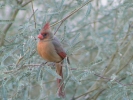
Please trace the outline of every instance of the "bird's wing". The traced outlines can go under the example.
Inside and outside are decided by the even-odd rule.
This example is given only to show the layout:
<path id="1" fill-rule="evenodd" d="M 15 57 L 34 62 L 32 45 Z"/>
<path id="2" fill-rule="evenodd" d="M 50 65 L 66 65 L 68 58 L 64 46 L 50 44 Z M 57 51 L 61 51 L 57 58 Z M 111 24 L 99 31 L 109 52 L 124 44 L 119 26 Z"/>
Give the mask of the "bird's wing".
<path id="1" fill-rule="evenodd" d="M 67 56 L 66 55 L 65 51 L 62 46 L 58 39 L 55 37 L 54 37 L 52 41 L 53 44 L 58 55 L 63 59 Z"/>

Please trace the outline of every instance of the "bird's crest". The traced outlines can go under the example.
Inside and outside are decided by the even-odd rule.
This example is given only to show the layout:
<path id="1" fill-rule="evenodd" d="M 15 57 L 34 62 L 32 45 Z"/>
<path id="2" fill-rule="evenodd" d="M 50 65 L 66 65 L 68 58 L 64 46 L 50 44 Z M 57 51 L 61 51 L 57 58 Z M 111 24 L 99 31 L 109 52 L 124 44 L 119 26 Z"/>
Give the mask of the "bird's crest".
<path id="1" fill-rule="evenodd" d="M 50 25 L 48 21 L 44 26 L 43 29 L 45 30 L 49 30 L 50 29 Z"/>

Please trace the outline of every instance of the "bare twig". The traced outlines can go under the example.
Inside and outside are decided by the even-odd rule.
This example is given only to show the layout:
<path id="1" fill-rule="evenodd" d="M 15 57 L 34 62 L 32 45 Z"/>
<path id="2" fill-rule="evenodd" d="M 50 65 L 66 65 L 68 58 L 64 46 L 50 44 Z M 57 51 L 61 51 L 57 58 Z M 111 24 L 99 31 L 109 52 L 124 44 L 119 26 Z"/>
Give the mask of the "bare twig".
<path id="1" fill-rule="evenodd" d="M 118 74 L 122 69 L 126 68 L 126 67 L 133 58 L 133 56 L 132 56 L 125 65 L 124 65 L 115 73 Z"/>
<path id="2" fill-rule="evenodd" d="M 81 9 L 86 5 L 92 1 L 94 0 L 91 0 L 87 2 L 81 6 L 77 9 L 73 10 L 70 14 L 61 20 L 58 21 L 51 25 L 51 27 L 57 25 L 55 24 L 61 23 L 57 29 L 54 34 L 56 34 L 56 33 L 64 21 L 66 20 L 77 12 Z"/>
<path id="3" fill-rule="evenodd" d="M 99 96 L 105 89 L 101 89 L 99 92 L 92 97 L 91 100 L 97 100 L 97 99 Z M 90 98 L 86 98 L 89 99 L 90 99 Z"/>
<path id="4" fill-rule="evenodd" d="M 99 87 L 95 89 L 85 93 L 81 95 L 74 98 L 75 99 L 77 99 L 90 93 L 98 89 Z"/>
<path id="5" fill-rule="evenodd" d="M 35 27 L 36 29 L 36 20 L 35 13 L 33 5 L 33 1 L 31 1 L 32 8 L 34 19 Z"/>
<path id="6" fill-rule="evenodd" d="M 63 22 L 63 20 L 58 27 L 54 34 L 54 36 L 59 29 Z"/>
<path id="7" fill-rule="evenodd" d="M 56 82 L 56 80 L 50 80 L 52 81 L 45 82 L 42 84 L 47 84 L 52 82 Z"/>
<path id="8" fill-rule="evenodd" d="M 91 1 L 88 1 L 77 9 L 73 10 L 70 14 L 61 20 L 60 20 L 52 25 L 50 26 L 54 26 L 59 23 L 66 20 L 67 19 L 77 12 L 85 6 L 92 1 L 94 0 L 89 0 Z"/>
<path id="9" fill-rule="evenodd" d="M 21 65 L 23 66 L 14 70 L 7 71 L 3 72 L 6 74 L 10 73 L 15 72 L 26 67 L 33 66 L 31 67 L 40 66 L 47 64 L 47 62 L 40 64 L 29 64 Z M 17 66 L 15 65 L 8 65 L 11 66 Z M 21 58 L 20 57 L 20 59 L 21 59 Z M 19 61 L 19 60 L 18 59 L 18 61 Z"/>
<path id="10" fill-rule="evenodd" d="M 34 0 L 28 0 L 28 1 L 22 4 L 22 7 L 26 6 L 28 4 Z"/>

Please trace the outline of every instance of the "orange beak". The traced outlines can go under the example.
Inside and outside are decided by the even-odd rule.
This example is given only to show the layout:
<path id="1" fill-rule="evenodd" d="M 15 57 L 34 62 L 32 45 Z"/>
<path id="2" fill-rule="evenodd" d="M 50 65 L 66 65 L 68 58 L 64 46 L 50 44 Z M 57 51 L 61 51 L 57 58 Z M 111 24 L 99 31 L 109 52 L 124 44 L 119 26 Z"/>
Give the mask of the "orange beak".
<path id="1" fill-rule="evenodd" d="M 41 34 L 39 34 L 38 37 L 41 41 L 43 39 L 43 35 Z"/>

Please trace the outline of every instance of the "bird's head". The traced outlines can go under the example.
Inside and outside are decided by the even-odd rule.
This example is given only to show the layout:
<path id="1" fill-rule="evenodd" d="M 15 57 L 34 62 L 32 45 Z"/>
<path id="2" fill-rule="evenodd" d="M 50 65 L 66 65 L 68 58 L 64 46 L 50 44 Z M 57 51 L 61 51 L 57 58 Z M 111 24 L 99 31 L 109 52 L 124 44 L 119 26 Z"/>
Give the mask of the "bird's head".
<path id="1" fill-rule="evenodd" d="M 53 37 L 53 34 L 51 32 L 51 28 L 49 22 L 47 22 L 41 30 L 38 36 L 38 37 L 40 40 L 49 39 Z"/>

